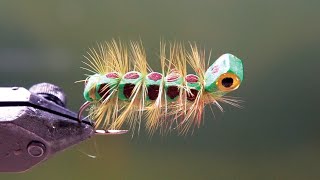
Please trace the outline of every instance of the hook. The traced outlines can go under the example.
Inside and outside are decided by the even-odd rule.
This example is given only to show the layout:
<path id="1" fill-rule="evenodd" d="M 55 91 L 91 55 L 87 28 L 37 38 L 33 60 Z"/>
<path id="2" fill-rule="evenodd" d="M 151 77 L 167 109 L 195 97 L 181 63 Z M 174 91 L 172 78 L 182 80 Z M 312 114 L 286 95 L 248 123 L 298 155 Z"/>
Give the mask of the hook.
<path id="1" fill-rule="evenodd" d="M 128 132 L 128 130 L 95 130 L 95 134 L 98 135 L 113 135 L 124 134 Z M 88 106 L 92 104 L 91 102 L 87 101 L 80 107 L 77 118 L 80 123 L 82 122 L 82 119 L 81 119 L 83 111 L 88 108 Z"/>

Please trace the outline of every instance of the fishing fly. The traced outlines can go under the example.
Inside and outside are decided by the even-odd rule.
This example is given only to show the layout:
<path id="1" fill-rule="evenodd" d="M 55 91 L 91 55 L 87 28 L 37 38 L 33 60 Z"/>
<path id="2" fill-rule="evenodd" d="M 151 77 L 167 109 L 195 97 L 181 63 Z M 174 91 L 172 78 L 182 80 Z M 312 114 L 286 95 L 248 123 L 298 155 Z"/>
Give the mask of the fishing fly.
<path id="1" fill-rule="evenodd" d="M 85 58 L 88 60 L 84 62 L 85 67 L 81 67 L 91 73 L 84 81 L 85 86 L 83 96 L 86 101 L 80 108 L 78 117 L 81 122 L 82 113 L 85 109 L 89 109 L 89 116 L 94 122 L 96 128 L 101 127 L 106 130 L 116 130 L 122 128 L 123 126 L 127 127 L 132 131 L 139 131 L 141 127 L 145 127 L 151 135 L 157 131 L 163 134 L 176 130 L 180 134 L 186 134 L 195 127 L 199 127 L 202 123 L 204 109 L 206 105 L 215 106 L 223 110 L 219 102 L 224 102 L 239 107 L 237 99 L 225 96 L 228 93 L 237 89 L 243 80 L 243 65 L 241 60 L 232 54 L 224 54 L 210 65 L 210 52 L 208 57 L 204 49 L 198 48 L 195 43 L 189 43 L 187 47 L 182 43 L 170 43 L 160 42 L 159 58 L 161 66 L 161 72 L 153 71 L 147 62 L 147 56 L 141 41 L 132 41 L 128 43 L 124 43 L 120 41 L 112 40 L 112 41 L 99 44 L 96 49 L 90 48 Z M 194 75 L 186 73 L 188 68 L 193 70 Z"/>

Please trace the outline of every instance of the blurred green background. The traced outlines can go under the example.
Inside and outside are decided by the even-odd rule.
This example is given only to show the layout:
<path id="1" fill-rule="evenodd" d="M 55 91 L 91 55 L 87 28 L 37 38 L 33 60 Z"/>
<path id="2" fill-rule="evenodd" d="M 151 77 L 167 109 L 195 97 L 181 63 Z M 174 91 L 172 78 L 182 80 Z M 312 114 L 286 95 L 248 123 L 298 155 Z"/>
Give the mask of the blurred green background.
<path id="1" fill-rule="evenodd" d="M 143 134 L 132 139 L 130 135 L 107 137 L 96 137 L 66 151 L 25 173 L 17 174 L 1 174 L 0 179 L 22 179 L 26 180 L 43 179 L 49 180 L 54 179 L 137 179 L 141 180 L 148 179 L 246 179 L 300 179 L 320 179 L 320 166 L 319 75 L 320 61 L 319 57 L 320 43 L 320 1 L 316 0 L 268 0 L 192 0 L 124 1 L 120 0 L 104 1 L 66 0 L 50 1 L 0 0 L 0 86 L 21 86 L 28 87 L 39 82 L 50 82 L 61 86 L 68 95 L 68 107 L 76 111 L 83 102 L 82 93 L 83 85 L 73 83 L 82 78 L 85 71 L 80 69 L 83 53 L 98 42 L 120 37 L 124 41 L 141 38 L 150 57 L 149 63 L 153 68 L 158 63 L 156 58 L 160 37 L 170 40 L 195 41 L 208 49 L 212 49 L 212 61 L 224 53 L 231 52 L 244 60 L 245 80 L 240 89 L 230 95 L 245 99 L 244 109 L 240 109 L 224 104 L 226 112 L 222 113 L 217 110 L 214 117 L 208 110 L 205 116 L 205 124 L 191 136 L 179 137 L 172 135 L 165 137 L 156 135 L 150 140 Z M 91 158 L 85 154 L 96 155 L 98 158 Z"/>

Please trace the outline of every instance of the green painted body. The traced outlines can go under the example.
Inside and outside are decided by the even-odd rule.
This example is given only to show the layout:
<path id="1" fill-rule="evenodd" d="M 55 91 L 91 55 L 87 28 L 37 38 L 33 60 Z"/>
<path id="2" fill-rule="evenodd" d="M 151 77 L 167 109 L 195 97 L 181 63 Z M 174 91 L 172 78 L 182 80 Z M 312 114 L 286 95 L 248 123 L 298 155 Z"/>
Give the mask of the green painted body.
<path id="1" fill-rule="evenodd" d="M 165 89 L 166 94 L 168 92 L 168 88 L 171 87 L 176 86 L 174 87 L 178 87 L 179 91 L 180 90 L 183 84 L 183 77 L 179 76 L 181 77 L 179 77 L 175 80 L 170 82 L 169 83 L 166 79 L 164 87 Z M 178 97 L 178 96 L 174 98 L 173 99 L 168 96 L 167 99 L 170 102 L 175 101 Z"/>
<path id="2" fill-rule="evenodd" d="M 132 71 L 127 73 L 121 78 L 109 78 L 105 75 L 97 74 L 92 75 L 88 79 L 83 93 L 84 99 L 90 102 L 94 101 L 98 101 L 102 98 L 98 91 L 99 91 L 101 85 L 107 84 L 109 88 L 109 92 L 117 88 L 118 90 L 118 99 L 125 101 L 130 101 L 132 97 L 128 97 L 128 91 L 127 93 L 127 98 L 124 91 L 126 85 L 132 86 L 128 88 L 131 93 L 134 87 L 140 83 L 144 80 L 147 88 L 148 88 L 152 85 L 158 85 L 160 88 L 163 80 L 162 78 L 158 80 L 152 80 L 147 76 L 143 76 L 140 72 Z M 190 89 L 201 90 L 201 87 L 204 86 L 205 91 L 215 94 L 215 96 L 221 96 L 227 93 L 226 91 L 219 91 L 217 84 L 219 77 L 226 73 L 230 73 L 234 75 L 238 78 L 241 84 L 243 77 L 243 66 L 242 61 L 238 58 L 231 54 L 224 54 L 217 59 L 208 69 L 205 73 L 205 81 L 203 85 L 198 79 L 198 82 L 186 82 L 186 86 Z M 169 92 L 168 89 L 170 89 L 171 97 L 167 94 L 167 99 L 170 102 L 175 101 L 179 96 L 180 91 L 184 81 L 184 77 L 175 72 L 173 72 L 165 78 L 164 85 L 165 94 Z M 146 100 L 151 101 L 147 95 Z M 129 75 L 133 73 L 135 77 Z M 95 88 L 93 93 L 93 88 Z M 173 92 L 174 95 L 171 94 Z"/>
<path id="3" fill-rule="evenodd" d="M 104 75 L 101 75 L 96 85 L 96 89 L 95 94 L 96 99 L 99 100 L 102 98 L 98 91 L 99 90 L 101 85 L 106 84 L 108 85 L 109 90 L 110 94 L 114 89 L 116 89 L 118 84 L 120 80 L 120 78 L 115 78 L 117 79 L 111 78 L 109 78 Z M 104 98 L 106 98 L 105 96 Z"/>
<path id="4" fill-rule="evenodd" d="M 231 54 L 225 54 L 221 56 L 208 68 L 208 69 L 205 74 L 205 84 L 204 86 L 206 91 L 211 92 L 217 92 L 218 90 L 216 84 L 217 81 L 219 77 L 223 74 L 228 72 L 236 75 L 240 79 L 241 83 L 243 79 L 243 65 L 241 60 L 235 56 Z"/>
<path id="5" fill-rule="evenodd" d="M 132 84 L 136 86 L 139 82 L 140 84 L 143 79 L 143 77 L 141 73 L 136 71 L 132 71 L 127 73 L 124 75 L 125 78 L 126 74 L 132 73 L 136 73 L 139 74 L 139 78 L 135 79 L 129 79 L 123 78 L 121 79 L 118 87 L 119 91 L 118 96 L 119 99 L 125 101 L 129 101 L 131 98 L 132 97 L 128 98 L 124 95 L 124 88 L 126 84 Z"/>
<path id="6" fill-rule="evenodd" d="M 156 81 L 149 78 L 148 75 L 150 74 L 148 74 L 145 79 L 145 83 L 148 90 L 149 88 L 149 87 L 153 85 L 157 85 L 157 86 L 161 87 L 162 79 L 156 80 Z M 150 101 L 150 99 L 148 95 L 146 98 L 147 101 Z"/>

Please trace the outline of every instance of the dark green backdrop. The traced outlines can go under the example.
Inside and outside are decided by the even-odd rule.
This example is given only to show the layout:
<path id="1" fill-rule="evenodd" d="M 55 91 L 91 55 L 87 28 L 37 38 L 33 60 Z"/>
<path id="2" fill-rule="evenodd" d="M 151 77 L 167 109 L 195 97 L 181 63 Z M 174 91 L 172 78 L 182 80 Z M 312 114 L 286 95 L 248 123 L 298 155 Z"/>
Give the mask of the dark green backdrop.
<path id="1" fill-rule="evenodd" d="M 73 84 L 77 80 L 82 79 L 85 72 L 80 69 L 82 57 L 86 50 L 97 42 L 119 37 L 123 40 L 142 39 L 150 57 L 150 65 L 154 67 L 158 64 L 156 56 L 160 37 L 170 40 L 195 41 L 212 51 L 212 60 L 224 53 L 230 52 L 242 58 L 244 62 L 245 72 L 245 79 L 240 89 L 232 94 L 245 100 L 244 109 L 224 105 L 226 112 L 222 113 L 216 110 L 215 118 L 208 110 L 205 117 L 205 125 L 196 131 L 193 136 L 183 137 L 170 136 L 166 137 L 154 136 L 150 142 L 143 134 L 133 139 L 128 135 L 113 137 L 98 137 L 72 148 L 26 173 L 20 174 L 1 174 L 0 179 L 22 179 L 26 180 L 43 179 L 47 180 L 76 179 L 137 179 L 141 180 L 158 179 L 245 179 L 289 179 L 320 179 L 320 131 L 319 110 L 320 26 L 320 1 L 314 0 L 198 0 L 118 1 L 120 0 L 104 1 L 66 0 L 52 1 L 0 0 L 0 86 L 20 86 L 29 87 L 34 83 L 46 81 L 62 86 L 69 98 L 68 107 L 76 111 L 83 101 L 81 84 Z M 91 158 L 84 154 L 97 155 L 97 158 Z"/>

